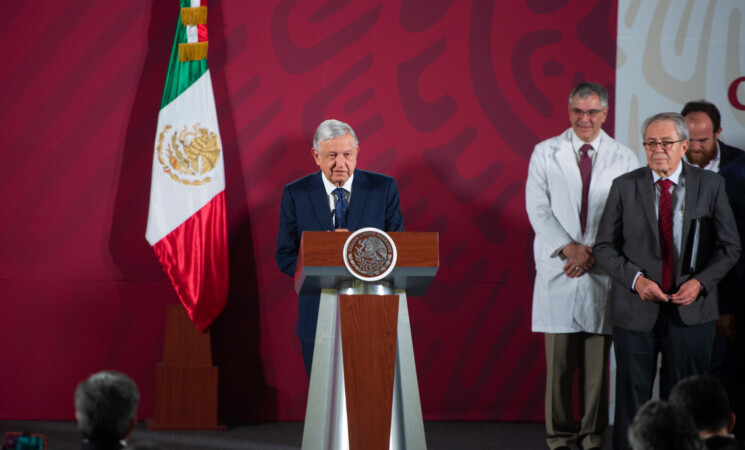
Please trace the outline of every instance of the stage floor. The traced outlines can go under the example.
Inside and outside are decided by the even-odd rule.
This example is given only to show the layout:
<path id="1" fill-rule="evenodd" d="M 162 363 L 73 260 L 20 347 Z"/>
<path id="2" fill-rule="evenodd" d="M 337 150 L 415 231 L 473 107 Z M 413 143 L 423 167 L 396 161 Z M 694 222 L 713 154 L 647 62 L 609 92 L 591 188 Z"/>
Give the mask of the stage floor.
<path id="1" fill-rule="evenodd" d="M 132 442 L 147 441 L 156 441 L 169 450 L 210 450 L 214 449 L 235 450 L 267 449 L 272 450 L 300 449 L 302 440 L 303 423 L 299 422 L 275 422 L 233 426 L 226 431 L 206 432 L 188 431 L 149 431 L 144 423 L 140 423 L 133 435 Z M 543 450 L 548 448 L 544 441 L 545 431 L 543 423 L 449 422 L 425 422 L 425 431 L 428 450 L 460 450 L 498 449 Z M 47 450 L 79 450 L 80 437 L 75 423 L 66 421 L 57 422 L 39 421 L 0 421 L 0 431 L 27 431 L 41 433 L 47 436 Z M 606 444 L 604 448 L 610 449 L 610 427 L 606 433 Z"/>

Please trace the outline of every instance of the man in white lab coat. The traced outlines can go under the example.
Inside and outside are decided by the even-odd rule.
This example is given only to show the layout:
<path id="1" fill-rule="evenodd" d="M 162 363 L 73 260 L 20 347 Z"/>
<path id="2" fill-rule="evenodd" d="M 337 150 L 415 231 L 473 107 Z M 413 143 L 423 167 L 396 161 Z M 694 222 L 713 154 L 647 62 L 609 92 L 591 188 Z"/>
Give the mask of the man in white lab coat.
<path id="1" fill-rule="evenodd" d="M 577 445 L 584 449 L 601 448 L 608 417 L 607 374 L 611 327 L 608 321 L 608 302 L 611 280 L 595 263 L 592 251 L 598 225 L 613 179 L 640 166 L 638 158 L 632 150 L 611 138 L 601 128 L 608 114 L 608 94 L 601 85 L 586 82 L 575 86 L 570 95 L 568 111 L 571 127 L 558 136 L 539 143 L 531 156 L 526 187 L 526 209 L 535 234 L 534 253 L 536 272 L 533 300 L 532 331 L 545 333 L 547 376 L 545 404 L 547 443 L 551 449 L 564 449 Z M 576 367 L 579 371 L 580 424 L 576 423 L 572 409 L 573 375 Z"/>

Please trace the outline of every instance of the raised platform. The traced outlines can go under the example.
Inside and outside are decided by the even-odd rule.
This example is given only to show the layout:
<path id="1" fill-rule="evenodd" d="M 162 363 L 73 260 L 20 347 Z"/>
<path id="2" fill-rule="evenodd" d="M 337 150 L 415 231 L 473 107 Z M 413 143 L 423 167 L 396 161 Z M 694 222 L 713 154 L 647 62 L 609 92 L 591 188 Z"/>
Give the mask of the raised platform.
<path id="1" fill-rule="evenodd" d="M 202 431 L 155 431 L 147 429 L 144 423 L 140 423 L 134 433 L 132 443 L 146 440 L 158 442 L 169 450 L 263 449 L 278 450 L 300 449 L 302 440 L 303 422 L 273 422 L 267 423 L 230 426 L 227 431 L 214 432 Z M 541 450 L 547 449 L 544 439 L 546 427 L 541 423 L 452 422 L 424 422 L 428 450 L 498 450 L 502 449 Z M 79 450 L 80 438 L 75 422 L 19 421 L 0 421 L 0 431 L 29 431 L 42 433 L 47 436 L 47 448 L 54 450 Z M 606 432 L 606 444 L 603 449 L 610 449 L 611 427 Z"/>

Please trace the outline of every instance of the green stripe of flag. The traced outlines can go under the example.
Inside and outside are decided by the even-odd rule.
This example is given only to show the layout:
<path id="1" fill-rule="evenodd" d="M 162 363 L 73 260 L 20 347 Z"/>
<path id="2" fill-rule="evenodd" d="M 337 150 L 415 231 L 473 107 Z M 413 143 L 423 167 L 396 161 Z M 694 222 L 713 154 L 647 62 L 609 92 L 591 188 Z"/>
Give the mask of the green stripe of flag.
<path id="1" fill-rule="evenodd" d="M 207 59 L 183 62 L 179 61 L 179 55 L 178 44 L 187 42 L 186 33 L 186 28 L 182 23 L 179 9 L 179 15 L 175 38 L 170 58 L 168 71 L 163 94 L 161 109 L 162 109 L 184 92 L 207 71 Z M 181 7 L 190 7 L 190 0 L 180 0 Z"/>

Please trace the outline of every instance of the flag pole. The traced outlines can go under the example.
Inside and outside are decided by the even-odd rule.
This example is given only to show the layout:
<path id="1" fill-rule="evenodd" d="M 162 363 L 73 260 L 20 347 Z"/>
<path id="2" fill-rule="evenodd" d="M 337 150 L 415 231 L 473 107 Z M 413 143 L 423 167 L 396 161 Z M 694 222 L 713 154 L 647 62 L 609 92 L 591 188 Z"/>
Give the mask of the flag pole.
<path id="1" fill-rule="evenodd" d="M 227 301 L 229 267 L 225 197 L 224 159 L 210 75 L 207 64 L 207 13 L 206 0 L 180 0 L 180 11 L 161 103 L 154 148 L 151 192 L 146 237 L 173 286 L 182 305 L 168 306 L 163 358 L 156 368 L 155 417 L 146 421 L 150 429 L 223 430 L 227 427 L 218 424 L 218 368 L 212 365 L 210 326 L 223 309 Z"/>

